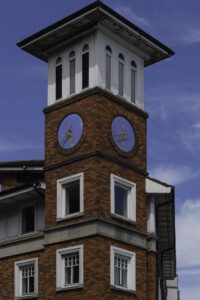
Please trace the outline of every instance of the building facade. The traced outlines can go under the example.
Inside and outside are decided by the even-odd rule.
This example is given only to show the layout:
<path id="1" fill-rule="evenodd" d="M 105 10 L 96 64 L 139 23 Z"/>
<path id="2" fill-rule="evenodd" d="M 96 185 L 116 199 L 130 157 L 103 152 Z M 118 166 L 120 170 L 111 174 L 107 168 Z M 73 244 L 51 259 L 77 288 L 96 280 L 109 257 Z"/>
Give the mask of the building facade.
<path id="1" fill-rule="evenodd" d="M 45 122 L 45 161 L 24 161 L 0 163 L 0 170 L 2 190 L 0 194 L 0 299 L 127 299 L 150 300 L 161 299 L 178 300 L 178 288 L 170 297 L 169 288 L 173 286 L 176 275 L 176 265 L 174 211 L 174 187 L 149 177 L 147 171 L 147 137 L 146 133 L 148 115 L 144 110 L 144 68 L 173 55 L 173 51 L 134 25 L 101 2 L 97 1 L 92 4 L 18 43 L 20 48 L 48 63 L 48 104 L 44 110 Z"/>

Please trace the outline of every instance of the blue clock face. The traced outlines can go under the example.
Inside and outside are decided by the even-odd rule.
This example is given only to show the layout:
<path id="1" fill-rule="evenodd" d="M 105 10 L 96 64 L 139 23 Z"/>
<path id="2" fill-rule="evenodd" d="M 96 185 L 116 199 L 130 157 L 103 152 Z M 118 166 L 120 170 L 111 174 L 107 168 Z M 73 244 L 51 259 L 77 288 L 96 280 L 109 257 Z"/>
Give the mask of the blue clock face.
<path id="1" fill-rule="evenodd" d="M 61 123 L 58 130 L 58 142 L 60 146 L 64 149 L 69 150 L 76 146 L 79 141 L 80 141 L 83 131 L 83 122 L 81 117 L 77 114 L 73 113 L 66 116 Z"/>
<path id="2" fill-rule="evenodd" d="M 112 122 L 111 129 L 112 137 L 117 147 L 122 151 L 127 153 L 133 150 L 135 143 L 135 136 L 133 128 L 129 121 L 125 118 L 121 116 L 118 116 L 114 118 Z"/>

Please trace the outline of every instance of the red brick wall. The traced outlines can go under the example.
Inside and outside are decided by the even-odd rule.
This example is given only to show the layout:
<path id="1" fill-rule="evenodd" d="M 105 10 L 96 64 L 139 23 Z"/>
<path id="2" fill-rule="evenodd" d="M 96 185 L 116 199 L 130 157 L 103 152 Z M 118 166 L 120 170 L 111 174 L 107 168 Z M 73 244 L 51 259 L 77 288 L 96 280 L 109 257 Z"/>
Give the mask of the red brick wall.
<path id="1" fill-rule="evenodd" d="M 7 173 L 9 174 L 1 174 L 0 182 L 2 186 L 3 191 L 5 191 L 19 186 L 24 185 L 25 181 L 19 180 L 17 174 L 13 174 Z"/>
<path id="2" fill-rule="evenodd" d="M 84 216 L 79 217 L 79 219 L 97 218 L 101 218 L 129 227 L 131 227 L 146 231 L 147 221 L 147 206 L 145 191 L 145 177 L 139 173 L 129 169 L 126 169 L 118 163 L 102 158 L 94 157 L 92 158 L 88 158 L 83 161 L 74 163 L 54 169 L 50 171 L 46 172 L 46 182 L 47 186 L 46 193 L 46 205 L 45 210 L 46 228 L 54 227 L 57 225 L 56 218 L 56 180 L 60 178 L 66 177 L 77 173 L 84 172 Z M 116 220 L 111 217 L 110 177 L 111 173 L 122 177 L 135 183 L 136 183 L 136 202 L 137 206 L 136 211 L 136 224 L 134 225 L 120 220 Z M 67 223 L 74 222 L 74 218 L 66 221 L 62 221 L 62 223 Z"/>
<path id="3" fill-rule="evenodd" d="M 133 156 L 129 158 L 123 158 L 128 163 L 134 164 L 139 168 L 146 171 L 146 118 L 145 118 L 132 110 L 125 107 L 121 104 L 118 104 L 112 100 L 100 94 L 96 94 L 94 95 L 88 96 L 74 103 L 67 103 L 63 106 L 52 111 L 46 113 L 46 133 L 45 135 L 46 139 L 45 143 L 46 166 L 58 163 L 79 155 L 94 151 L 101 151 L 107 154 L 113 155 L 116 157 L 122 158 L 113 147 L 109 137 L 112 119 L 117 115 L 125 115 L 132 124 L 135 130 L 137 139 L 138 149 L 137 153 Z M 60 154 L 56 149 L 55 144 L 57 140 L 57 130 L 62 119 L 68 114 L 73 112 L 79 113 L 82 117 L 84 121 L 84 130 L 85 138 L 80 148 L 76 152 L 69 155 Z"/>
<path id="4" fill-rule="evenodd" d="M 155 300 L 154 288 L 148 288 L 148 278 L 147 273 L 148 269 L 147 252 L 142 249 L 98 236 L 70 242 L 66 242 L 45 247 L 45 251 L 39 251 L 31 254 L 21 255 L 18 256 L 0 260 L 0 300 L 13 300 L 14 294 L 14 262 L 31 258 L 38 257 L 39 269 L 39 295 L 38 299 L 53 300 L 57 299 L 60 300 L 67 299 L 71 300 L 80 299 L 86 300 L 90 299 L 95 300 L 105 299 L 106 300 L 114 299 Z M 68 291 L 56 292 L 56 250 L 82 244 L 84 247 L 84 288 L 75 290 Z M 125 249 L 136 253 L 136 294 L 112 290 L 110 287 L 110 245 Z"/>

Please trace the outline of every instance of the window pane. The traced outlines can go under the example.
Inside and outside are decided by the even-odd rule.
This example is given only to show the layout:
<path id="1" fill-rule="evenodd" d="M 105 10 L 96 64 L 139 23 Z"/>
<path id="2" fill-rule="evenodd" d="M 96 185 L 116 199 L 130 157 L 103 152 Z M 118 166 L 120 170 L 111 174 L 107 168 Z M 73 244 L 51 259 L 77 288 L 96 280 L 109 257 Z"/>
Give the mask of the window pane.
<path id="1" fill-rule="evenodd" d="M 127 208 L 128 194 L 128 190 L 120 186 L 116 185 L 115 186 L 115 213 L 121 215 L 125 217 L 127 217 Z"/>
<path id="2" fill-rule="evenodd" d="M 56 99 L 58 99 L 62 98 L 62 65 L 58 65 L 60 66 L 56 66 Z"/>
<path id="3" fill-rule="evenodd" d="M 33 276 L 29 278 L 29 293 L 34 293 L 34 277 Z"/>
<path id="4" fill-rule="evenodd" d="M 67 267 L 66 269 L 65 267 L 65 284 L 68 285 L 66 284 L 71 284 L 71 267 Z"/>
<path id="5" fill-rule="evenodd" d="M 119 79 L 118 86 L 119 90 L 118 92 L 120 96 L 123 96 L 123 69 L 124 67 L 122 63 L 120 61 L 119 64 L 119 76 L 118 81 Z"/>
<path id="6" fill-rule="evenodd" d="M 136 82 L 135 77 L 135 70 L 132 69 L 131 72 L 131 102 L 135 102 L 135 86 Z"/>
<path id="7" fill-rule="evenodd" d="M 122 269 L 122 282 L 121 283 L 123 287 L 127 287 L 127 270 L 126 269 Z"/>
<path id="8" fill-rule="evenodd" d="M 127 287 L 127 283 L 128 269 L 128 259 L 127 259 L 124 257 L 123 257 L 116 255 L 114 259 L 115 260 L 114 263 L 114 284 L 120 286 Z"/>
<path id="9" fill-rule="evenodd" d="M 82 87 L 83 89 L 88 87 L 89 85 L 89 52 L 82 54 Z"/>
<path id="10" fill-rule="evenodd" d="M 28 284 L 28 279 L 26 278 L 22 278 L 22 294 L 27 294 L 28 292 L 28 285 L 27 282 Z"/>
<path id="11" fill-rule="evenodd" d="M 115 285 L 120 286 L 120 269 L 117 267 L 115 267 L 114 272 L 114 283 Z"/>
<path id="12" fill-rule="evenodd" d="M 76 93 L 75 92 L 75 59 L 74 59 L 70 61 L 70 94 Z"/>
<path id="13" fill-rule="evenodd" d="M 70 255 L 65 256 L 65 284 L 67 285 L 77 283 L 79 283 L 79 253 L 75 252 L 77 253 L 68 254 Z"/>
<path id="14" fill-rule="evenodd" d="M 73 182 L 66 185 L 65 189 L 66 193 L 66 215 L 78 212 L 80 211 L 80 184 L 79 180 L 74 182 Z"/>
<path id="15" fill-rule="evenodd" d="M 26 233 L 29 232 L 34 231 L 34 206 L 29 206 L 31 207 L 26 207 L 22 209 L 22 233 Z"/>
<path id="16" fill-rule="evenodd" d="M 106 55 L 106 87 L 107 89 L 111 89 L 111 57 L 110 55 Z"/>
<path id="17" fill-rule="evenodd" d="M 22 267 L 21 271 L 22 281 L 22 295 L 34 293 L 34 265 L 29 265 L 31 266 L 26 266 Z"/>
<path id="18" fill-rule="evenodd" d="M 75 266 L 73 269 L 73 283 L 79 283 L 79 266 Z"/>

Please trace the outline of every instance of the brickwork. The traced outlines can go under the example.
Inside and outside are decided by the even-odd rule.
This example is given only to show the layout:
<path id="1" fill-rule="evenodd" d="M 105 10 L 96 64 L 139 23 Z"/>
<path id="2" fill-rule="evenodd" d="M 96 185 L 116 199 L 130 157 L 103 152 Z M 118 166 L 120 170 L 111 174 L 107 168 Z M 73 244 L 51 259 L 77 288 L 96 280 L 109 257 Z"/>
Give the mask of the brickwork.
<path id="1" fill-rule="evenodd" d="M 26 172 L 22 173 L 9 173 L 4 172 L 6 173 L 1 173 L 0 184 L 2 185 L 2 189 L 3 191 L 7 191 L 7 190 L 22 186 L 29 183 L 41 181 L 44 181 L 44 174 L 40 173 L 40 174 L 35 173 L 35 174 Z"/>
<path id="2" fill-rule="evenodd" d="M 157 264 L 156 257 L 156 253 L 150 252 L 148 252 L 147 255 L 147 299 L 156 299 L 156 295 L 157 277 L 157 272 L 156 268 Z"/>
<path id="3" fill-rule="evenodd" d="M 46 112 L 46 134 L 45 147 L 46 165 L 45 178 L 46 182 L 45 205 L 45 229 L 67 224 L 74 223 L 79 220 L 102 219 L 127 228 L 131 228 L 146 233 L 147 228 L 147 206 L 145 190 L 146 162 L 146 117 L 122 103 L 117 103 L 112 99 L 100 93 L 96 93 L 71 104 L 66 103 L 61 107 Z M 21 260 L 38 257 L 39 261 L 39 299 L 52 300 L 56 299 L 60 300 L 67 299 L 74 300 L 103 299 L 108 300 L 112 299 L 155 300 L 156 282 L 155 278 L 156 256 L 144 249 L 99 236 L 93 236 L 82 239 L 45 246 L 45 250 L 0 260 L 0 300 L 11 300 L 14 296 L 14 262 Z M 56 250 L 77 245 L 84 245 L 84 288 L 74 289 L 66 291 L 56 291 Z M 84 172 L 84 212 L 82 216 L 58 222 L 56 218 L 57 191 L 56 180 L 81 172 Z M 110 285 L 110 245 L 131 251 L 136 253 L 136 294 L 113 289 Z M 110 179 L 112 173 L 136 184 L 136 223 L 117 219 L 111 215 L 111 202 Z M 79 113 L 82 117 L 84 122 L 84 138 L 78 150 L 67 155 L 59 152 L 56 146 L 58 127 L 64 116 L 73 112 Z M 110 132 L 112 119 L 118 115 L 124 115 L 132 124 L 135 131 L 137 143 L 135 154 L 129 157 L 121 156 L 112 145 L 110 137 Z M 12 181 L 15 186 L 18 182 Z M 4 289 L 7 283 L 8 288 Z"/>
<path id="4" fill-rule="evenodd" d="M 65 177 L 78 173 L 84 172 L 84 215 L 78 219 L 100 218 L 130 227 L 136 228 L 146 232 L 147 220 L 145 186 L 145 177 L 139 173 L 129 169 L 126 169 L 118 163 L 100 157 L 91 157 L 93 158 L 88 158 L 83 161 L 75 162 L 46 172 L 46 182 L 47 186 L 46 193 L 46 206 L 45 210 L 46 228 L 54 227 L 58 225 L 56 221 L 56 180 Z M 136 195 L 137 202 L 136 217 L 136 225 L 119 220 L 113 219 L 111 215 L 110 179 L 110 174 L 112 173 L 135 183 L 136 183 Z M 62 221 L 62 223 L 68 223 L 76 221 L 72 219 L 66 221 Z"/>
<path id="5" fill-rule="evenodd" d="M 18 256 L 0 260 L 0 300 L 13 300 L 14 294 L 14 262 L 26 259 L 38 257 L 39 269 L 39 295 L 38 299 L 53 300 L 57 299 L 60 300 L 66 299 L 75 300 L 81 299 L 86 300 L 90 299 L 95 300 L 105 299 L 106 300 L 114 299 L 155 300 L 154 288 L 149 289 L 147 288 L 148 278 L 147 273 L 148 269 L 147 252 L 145 250 L 101 237 L 97 236 L 82 240 L 78 240 L 73 242 L 63 243 L 47 246 L 44 251 L 41 251 L 30 254 Z M 59 292 L 56 292 L 56 250 L 82 244 L 84 248 L 84 287 L 81 289 L 77 289 Z M 136 253 L 136 294 L 118 291 L 111 289 L 110 284 L 110 245 L 125 249 Z"/>
<path id="6" fill-rule="evenodd" d="M 13 174 L 7 173 L 9 174 L 1 174 L 0 182 L 2 186 L 2 190 L 5 191 L 25 184 L 25 181 L 23 180 L 19 180 L 18 176 L 16 175 L 18 174 Z"/>
<path id="7" fill-rule="evenodd" d="M 111 144 L 110 136 L 111 123 L 114 117 L 118 115 L 125 115 L 132 124 L 135 131 L 137 143 L 137 150 L 134 156 L 128 158 L 124 157 L 123 160 L 136 166 L 140 169 L 146 171 L 146 118 L 142 116 L 130 109 L 132 106 L 128 107 L 115 102 L 107 97 L 97 93 L 97 94 L 85 97 L 77 102 L 69 103 L 65 102 L 65 105 L 52 111 L 46 113 L 46 117 L 45 150 L 46 148 L 45 157 L 46 166 L 52 165 L 67 160 L 71 159 L 75 156 L 86 154 L 89 152 L 98 151 L 109 154 L 122 159 Z M 66 156 L 58 152 L 55 146 L 57 139 L 57 130 L 62 119 L 68 114 L 73 112 L 80 114 L 84 122 L 84 130 L 85 138 L 81 146 L 76 152 Z"/>

